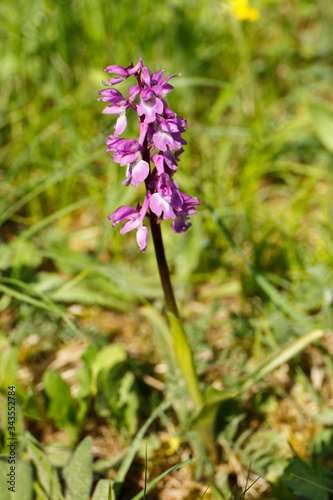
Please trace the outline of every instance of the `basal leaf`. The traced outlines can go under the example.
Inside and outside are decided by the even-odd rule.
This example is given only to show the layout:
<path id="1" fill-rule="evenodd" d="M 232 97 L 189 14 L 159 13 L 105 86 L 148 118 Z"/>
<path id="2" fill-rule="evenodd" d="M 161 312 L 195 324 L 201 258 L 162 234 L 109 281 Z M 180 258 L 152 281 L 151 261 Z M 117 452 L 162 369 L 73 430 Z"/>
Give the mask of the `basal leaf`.
<path id="1" fill-rule="evenodd" d="M 66 481 L 66 500 L 89 500 L 92 481 L 92 455 L 91 453 L 92 441 L 91 437 L 86 437 L 79 445 L 75 451 L 68 465 L 64 469 L 63 473 Z"/>

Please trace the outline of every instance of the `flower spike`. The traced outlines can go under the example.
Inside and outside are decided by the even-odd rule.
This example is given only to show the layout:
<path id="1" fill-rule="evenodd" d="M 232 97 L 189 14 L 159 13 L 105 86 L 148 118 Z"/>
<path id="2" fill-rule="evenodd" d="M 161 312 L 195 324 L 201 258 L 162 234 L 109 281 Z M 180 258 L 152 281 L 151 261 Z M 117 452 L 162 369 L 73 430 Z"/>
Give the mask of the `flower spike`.
<path id="1" fill-rule="evenodd" d="M 140 57 L 136 65 L 132 64 L 126 67 L 115 65 L 108 66 L 105 71 L 117 75 L 109 79 L 107 83 L 103 82 L 108 88 L 101 90 L 99 100 L 109 104 L 102 112 L 106 114 L 118 114 L 113 133 L 106 138 L 107 152 L 113 153 L 113 160 L 126 168 L 126 177 L 122 184 L 136 187 L 145 182 L 146 194 L 142 207 L 138 205 L 136 209 L 122 205 L 108 217 L 114 226 L 121 222 L 125 222 L 120 231 L 123 235 L 132 229 L 137 229 L 137 243 L 143 253 L 146 249 L 149 229 L 143 224 L 145 216 L 159 223 L 164 219 L 172 219 L 171 228 L 178 233 L 183 233 L 190 227 L 189 216 L 195 214 L 199 200 L 181 192 L 173 177 L 178 168 L 179 156 L 183 151 L 182 146 L 187 144 L 182 135 L 187 128 L 186 119 L 178 117 L 167 105 L 165 97 L 173 88 L 168 82 L 172 78 L 181 74 L 163 77 L 164 69 L 151 74 L 148 68 L 143 66 Z M 125 131 L 127 124 L 126 112 L 130 107 L 138 116 L 140 131 L 138 140 L 118 137 Z M 136 78 L 137 83 L 129 87 L 126 97 L 112 87 L 132 76 Z"/>

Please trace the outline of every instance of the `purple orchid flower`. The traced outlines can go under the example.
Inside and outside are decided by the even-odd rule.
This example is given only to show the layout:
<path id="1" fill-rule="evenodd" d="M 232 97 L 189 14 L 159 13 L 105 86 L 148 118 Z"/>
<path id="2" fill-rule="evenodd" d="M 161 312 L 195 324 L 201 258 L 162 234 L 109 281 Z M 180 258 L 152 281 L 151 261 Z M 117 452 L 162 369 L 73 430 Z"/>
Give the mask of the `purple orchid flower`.
<path id="1" fill-rule="evenodd" d="M 126 206 L 121 206 L 107 218 L 113 221 L 112 225 L 114 226 L 121 222 L 128 220 L 121 229 L 119 233 L 124 234 L 134 229 L 137 229 L 137 242 L 140 249 L 144 254 L 147 245 L 148 233 L 148 228 L 142 223 L 145 217 L 149 206 L 150 194 L 148 190 L 142 207 L 138 206 L 136 210 L 130 207 Z"/>
<path id="2" fill-rule="evenodd" d="M 171 228 L 178 233 L 183 233 L 190 227 L 189 216 L 197 212 L 195 208 L 200 204 L 198 199 L 181 192 L 173 177 L 178 168 L 179 157 L 186 142 L 182 135 L 187 128 L 186 119 L 177 117 L 173 111 L 169 109 L 164 98 L 174 88 L 168 83 L 171 78 L 181 75 L 175 75 L 163 77 L 164 69 L 151 74 L 147 67 L 143 67 L 141 59 L 136 64 L 125 67 L 113 65 L 107 67 L 106 71 L 117 75 L 103 84 L 111 87 L 101 90 L 99 100 L 110 104 L 103 110 L 103 114 L 117 114 L 118 116 L 114 129 L 115 133 L 107 137 L 107 152 L 112 152 L 114 161 L 122 166 L 127 166 L 126 178 L 123 184 L 132 185 L 137 188 L 141 183 L 145 183 L 146 195 L 142 208 L 139 204 L 136 210 L 130 207 L 122 206 L 109 216 L 114 226 L 121 222 L 126 221 L 120 232 L 124 234 L 133 229 L 137 229 L 137 240 L 140 250 L 145 252 L 148 235 L 148 229 L 143 223 L 145 216 L 158 223 L 165 219 L 172 219 Z M 140 131 L 139 140 L 118 137 L 125 131 L 127 124 L 126 112 L 130 107 L 139 117 Z M 112 87 L 130 77 L 134 76 L 137 81 L 136 85 L 132 85 L 129 89 L 126 97 Z M 149 168 L 152 161 L 153 169 Z"/>
<path id="3" fill-rule="evenodd" d="M 127 119 L 125 113 L 130 104 L 129 100 L 124 98 L 120 92 L 115 89 L 104 89 L 98 93 L 103 96 L 97 100 L 99 100 L 106 102 L 111 102 L 112 104 L 106 107 L 101 113 L 108 114 L 118 114 L 119 116 L 116 122 L 115 129 L 115 135 L 118 136 L 123 133 L 126 128 L 127 124 Z"/>
<path id="4" fill-rule="evenodd" d="M 187 142 L 181 137 L 181 133 L 185 131 L 186 127 L 186 123 L 185 119 L 176 118 L 172 118 L 166 119 L 160 116 L 157 116 L 157 119 L 153 126 L 154 131 L 153 136 L 153 141 L 156 147 L 164 152 L 168 149 L 173 150 L 181 148 L 182 144 L 187 144 Z"/>
<path id="5" fill-rule="evenodd" d="M 153 90 L 143 90 L 140 95 L 140 101 L 137 107 L 137 111 L 139 116 L 145 115 L 144 123 L 151 123 L 155 121 L 157 114 L 163 113 L 164 106 L 162 101 L 154 95 Z"/>
<path id="6" fill-rule="evenodd" d="M 176 77 L 180 77 L 181 73 L 178 74 L 180 75 L 174 75 L 163 78 L 162 76 L 164 72 L 164 70 L 160 70 L 160 71 L 153 73 L 151 78 L 152 84 L 152 88 L 156 96 L 163 98 L 169 93 L 173 90 L 173 86 L 167 83 L 170 79 Z"/>
<path id="7" fill-rule="evenodd" d="M 150 201 L 150 208 L 157 216 L 161 216 L 163 211 L 163 219 L 175 219 L 176 216 L 174 210 L 181 210 L 183 203 L 179 190 L 178 186 L 174 180 L 166 173 L 162 173 L 159 177 L 156 183 L 156 192 L 152 194 Z"/>
<path id="8" fill-rule="evenodd" d="M 114 65 L 109 66 L 104 70 L 109 73 L 113 73 L 118 75 L 118 77 L 114 78 L 108 80 L 108 84 L 107 84 L 103 82 L 103 84 L 108 85 L 113 85 L 121 82 L 128 78 L 130 76 L 138 72 L 142 67 L 142 62 L 141 58 L 139 58 L 138 63 L 134 66 L 133 67 L 133 63 L 129 66 L 125 68 L 121 67 L 122 66 Z"/>
<path id="9" fill-rule="evenodd" d="M 175 232 L 184 234 L 185 232 L 191 225 L 188 221 L 188 217 L 198 212 L 194 207 L 199 205 L 200 201 L 196 198 L 188 195 L 184 193 L 180 193 L 183 202 L 181 209 L 175 212 L 176 216 L 174 221 L 172 223 L 172 228 Z"/>
<path id="10" fill-rule="evenodd" d="M 168 149 L 164 152 L 160 151 L 159 153 L 152 156 L 151 161 L 155 164 L 158 174 L 161 175 L 165 170 L 165 166 L 171 170 L 176 171 L 178 167 L 178 156 L 184 151 L 182 148 L 174 153 Z"/>
<path id="11" fill-rule="evenodd" d="M 135 187 L 137 187 L 139 183 L 146 179 L 150 171 L 148 162 L 142 159 L 142 147 L 139 142 L 135 140 L 119 139 L 114 136 L 109 136 L 107 141 L 108 147 L 107 151 L 114 151 L 113 160 L 123 166 L 127 165 L 127 172 L 124 184 L 128 185 L 130 183 Z"/>

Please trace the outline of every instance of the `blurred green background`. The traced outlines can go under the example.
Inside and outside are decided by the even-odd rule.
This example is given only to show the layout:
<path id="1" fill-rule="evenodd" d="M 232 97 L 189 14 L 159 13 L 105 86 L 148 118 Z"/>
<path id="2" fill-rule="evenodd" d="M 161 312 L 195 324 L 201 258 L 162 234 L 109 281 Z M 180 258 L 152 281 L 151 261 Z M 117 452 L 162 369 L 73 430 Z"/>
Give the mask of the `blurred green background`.
<path id="1" fill-rule="evenodd" d="M 162 312 L 163 302 L 151 238 L 145 256 L 138 251 L 134 233 L 121 236 L 106 217 L 122 204 L 134 206 L 144 193 L 121 184 L 125 173 L 104 153 L 106 136 L 113 131 L 114 117 L 100 114 L 104 106 L 97 99 L 106 66 L 113 64 L 126 66 L 140 58 L 153 72 L 163 68 L 167 74 L 183 74 L 172 82 L 175 88 L 168 98 L 169 107 L 188 120 L 187 142 L 176 179 L 181 188 L 202 201 L 198 214 L 192 217 L 193 226 L 184 236 L 172 233 L 167 221 L 163 226 L 166 250 L 181 311 L 186 321 L 200 376 L 207 383 L 225 387 L 242 377 L 265 356 L 316 327 L 326 330 L 322 342 L 295 356 L 281 373 L 250 393 L 247 406 L 227 408 L 230 421 L 222 425 L 220 442 L 225 454 L 219 477 L 227 498 L 233 487 L 244 488 L 241 477 L 251 462 L 255 472 L 268 479 L 255 487 L 264 498 L 309 498 L 290 475 L 292 471 L 333 489 L 332 482 L 313 471 L 332 464 L 332 426 L 333 344 L 331 335 L 333 291 L 332 176 L 333 132 L 333 3 L 322 0 L 252 0 L 260 16 L 253 22 L 236 18 L 231 3 L 222 0 L 102 1 L 4 0 L 0 6 L 1 27 L 0 120 L 1 165 L 0 202 L 0 307 L 2 390 L 15 381 L 21 403 L 27 414 L 25 426 L 40 442 L 58 438 L 54 430 L 66 427 L 71 447 L 90 431 L 85 421 L 112 416 L 111 423 L 120 434 L 119 452 L 163 397 L 163 386 L 145 384 L 147 376 L 164 383 L 156 368 L 165 361 L 163 352 L 154 346 L 153 333 L 162 320 L 152 315 L 149 303 Z M 55 372 L 66 372 L 56 354 L 73 343 L 72 362 L 89 346 L 97 352 L 115 341 L 122 361 L 126 358 L 128 378 L 112 373 L 122 387 L 128 387 L 125 408 L 116 409 L 108 395 L 91 411 L 90 387 L 74 395 L 71 375 L 62 377 L 72 389 L 67 413 L 59 420 L 48 385 Z M 288 440 L 304 462 L 292 467 Z M 125 134 L 129 139 L 138 135 L 134 117 Z M 318 490 L 316 498 L 329 498 L 327 490 Z M 155 442 L 152 463 L 162 451 Z M 309 460 L 317 461 L 311 474 L 306 468 Z M 284 446 L 273 439 L 278 432 Z M 80 407 L 81 417 L 71 415 Z M 289 411 L 294 415 L 282 420 Z"/>

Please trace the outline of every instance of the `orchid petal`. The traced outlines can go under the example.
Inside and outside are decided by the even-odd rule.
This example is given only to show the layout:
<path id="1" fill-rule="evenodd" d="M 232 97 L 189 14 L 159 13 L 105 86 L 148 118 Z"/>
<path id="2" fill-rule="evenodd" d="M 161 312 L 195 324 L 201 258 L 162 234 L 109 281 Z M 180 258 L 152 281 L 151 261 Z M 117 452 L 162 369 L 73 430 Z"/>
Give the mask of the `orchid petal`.
<path id="1" fill-rule="evenodd" d="M 146 249 L 148 237 L 148 229 L 146 226 L 143 225 L 139 228 L 138 228 L 136 236 L 137 242 L 140 249 L 144 254 Z"/>
<path id="2" fill-rule="evenodd" d="M 159 216 L 163 213 L 163 219 L 174 219 L 175 215 L 171 206 L 169 202 L 162 197 L 159 193 L 155 193 L 151 196 L 150 203 L 150 209 L 158 216 Z"/>
<path id="3" fill-rule="evenodd" d="M 142 160 L 140 160 L 136 165 L 132 166 L 132 186 L 137 187 L 140 182 L 144 181 L 147 177 L 149 173 L 149 165 L 146 161 Z"/>
<path id="4" fill-rule="evenodd" d="M 126 128 L 127 124 L 127 120 L 126 115 L 120 115 L 117 120 L 115 127 L 115 134 L 118 135 L 122 134 Z"/>

